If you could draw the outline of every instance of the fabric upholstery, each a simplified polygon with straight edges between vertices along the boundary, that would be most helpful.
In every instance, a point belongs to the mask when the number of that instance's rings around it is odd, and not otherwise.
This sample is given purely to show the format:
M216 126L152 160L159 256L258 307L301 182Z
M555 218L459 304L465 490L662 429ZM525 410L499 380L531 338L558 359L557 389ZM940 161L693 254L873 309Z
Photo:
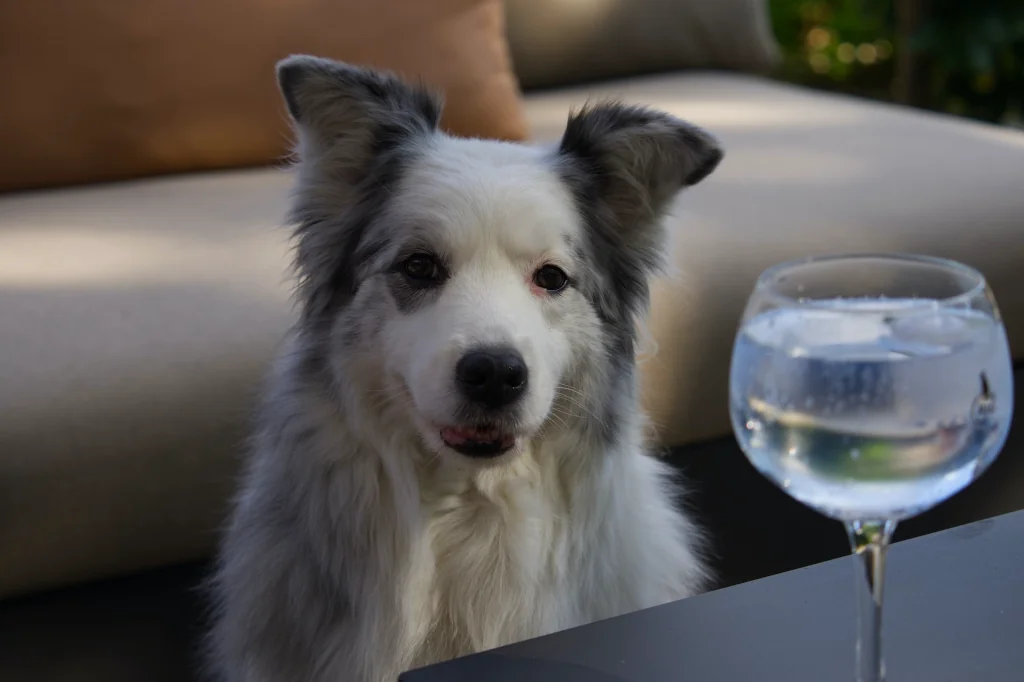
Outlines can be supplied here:
M0 196L0 559L0 596L202 556L210 550L230 491L249 412L263 372L292 317L286 232L280 227L290 180L286 171L261 170L205 174ZM728 153L717 172L682 196L671 222L677 273L656 284L644 373L644 397L664 444L678 445L729 433L725 396L729 356L739 315L758 272L774 262L819 253L850 251L915 251L958 259L982 269L995 289L1017 359L1024 353L1024 134L852 99L825 96L751 77L689 73L530 96L526 105L530 124L542 140L556 140L571 106L611 94L660 107L705 126L720 137Z
M531 88L563 85L661 71L688 68L707 68L765 72L777 63L778 51L771 29L765 0L506 0L508 37L517 74L523 87Z
M48 0L0 3L3 48L0 52L0 150L0 190L119 179L162 173L276 163L288 152L290 133L273 74L274 62L291 53L306 52L396 71L442 91L448 103L443 125L462 135L522 139L527 136L522 107L505 40L502 0L306 0L299 2L224 0L203 3L166 0L126 3L109 0Z
M173 561L209 550L232 479L246 421L262 375L291 314L286 272L287 244L281 225L288 178L278 170L199 175L74 190L49 191L0 197L0 435L0 594Z

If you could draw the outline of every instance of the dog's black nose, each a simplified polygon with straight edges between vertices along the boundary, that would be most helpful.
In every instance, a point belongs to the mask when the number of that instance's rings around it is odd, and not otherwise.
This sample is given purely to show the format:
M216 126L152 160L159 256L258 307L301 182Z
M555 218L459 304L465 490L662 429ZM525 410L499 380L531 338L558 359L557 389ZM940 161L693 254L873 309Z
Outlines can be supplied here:
M522 395L528 383L528 370L521 353L509 348L489 348L469 351L458 362L456 368L456 378L460 389L466 397L489 408L495 409L509 405Z

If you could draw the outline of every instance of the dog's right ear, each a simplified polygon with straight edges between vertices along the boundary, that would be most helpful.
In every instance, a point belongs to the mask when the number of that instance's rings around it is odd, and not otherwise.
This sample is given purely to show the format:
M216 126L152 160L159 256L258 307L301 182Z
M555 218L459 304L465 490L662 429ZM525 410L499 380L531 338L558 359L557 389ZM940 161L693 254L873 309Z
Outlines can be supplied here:
M333 60L303 55L293 55L277 63L277 80L288 110L301 136L319 145L349 145L347 152L353 157L368 155L383 145L437 130L441 111L440 101L425 89L408 85L392 75L359 68Z

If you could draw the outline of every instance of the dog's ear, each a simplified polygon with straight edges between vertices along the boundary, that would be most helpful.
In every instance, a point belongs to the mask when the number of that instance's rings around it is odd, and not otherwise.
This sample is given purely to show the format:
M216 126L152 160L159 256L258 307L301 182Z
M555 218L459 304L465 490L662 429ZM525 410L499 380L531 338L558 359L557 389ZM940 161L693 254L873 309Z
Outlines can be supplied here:
M661 219L679 190L700 182L714 170L724 154L713 136L696 127L666 114L644 108L612 103L589 107L571 116L557 153L559 170L572 191L586 224L590 250L601 284L594 282L591 297L604 316L623 329L630 328L630 316L645 307L649 295L648 276L664 265L666 232Z
M682 188L696 184L706 177L716 168L724 154L717 141L705 131L670 115L645 108L614 103L607 103L585 108L570 117L558 151L576 167L576 184L585 183L577 189L589 200L601 200L614 215L622 228L638 227L660 218L671 201Z
M396 143L408 138L429 133L437 129L442 106L438 98L424 89L407 85L393 75L359 68L338 61L303 55L293 55L277 63L277 80L288 110L304 142L330 146L355 161L362 160L389 143Z

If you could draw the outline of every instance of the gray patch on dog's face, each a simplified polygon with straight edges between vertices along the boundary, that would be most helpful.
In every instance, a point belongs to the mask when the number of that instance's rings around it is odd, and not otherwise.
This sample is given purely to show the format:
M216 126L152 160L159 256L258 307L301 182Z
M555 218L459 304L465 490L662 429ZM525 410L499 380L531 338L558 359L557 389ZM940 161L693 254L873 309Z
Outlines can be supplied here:
M440 115L440 102L425 90L408 86L391 75L364 70L329 60L305 56L292 56L278 64L278 82L298 133L299 174L291 215L297 240L296 266L299 274L303 324L310 330L327 330L338 310L352 298L358 285L356 273L361 259L371 259L388 248L385 230L378 230L378 223L403 172L425 139L436 131Z
M428 288L416 287L400 274L391 272L388 277L388 287L392 297L399 311L405 314L410 314L438 299L442 286Z
M714 139L702 130L666 114L643 108L611 103L588 108L570 117L555 160L556 167L573 193L586 227L586 239L579 249L579 257L588 263L587 277L581 278L580 287L597 311L602 323L612 383L603 393L607 396L602 423L603 436L610 437L617 423L615 401L631 397L637 316L645 311L649 297L649 278L663 263L666 239L662 218L679 190L705 179L717 166L724 154Z
M421 227L409 234L409 230L403 230L398 226L394 226L391 239L397 247L391 257L391 261L385 273L388 289L397 308L402 314L411 314L425 306L437 301L449 276L450 266L432 243L438 239L431 236L431 230ZM401 268L403 262L412 257L419 255L432 259L437 265L440 277L438 281L428 284L414 282L404 275Z

